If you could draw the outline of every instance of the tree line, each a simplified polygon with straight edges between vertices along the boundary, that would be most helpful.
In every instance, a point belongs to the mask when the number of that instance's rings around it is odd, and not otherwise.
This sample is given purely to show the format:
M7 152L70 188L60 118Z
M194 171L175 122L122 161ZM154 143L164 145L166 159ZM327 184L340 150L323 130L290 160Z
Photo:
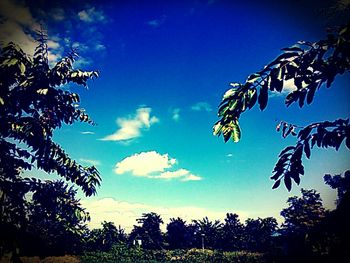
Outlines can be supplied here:
M333 211L327 211L323 206L320 194L313 190L301 189L301 196L294 196L287 199L287 207L280 212L285 221L279 226L276 219L271 217L253 219L249 218L243 223L237 214L228 212L223 222L218 220L212 221L206 217L188 222L180 218L171 218L165 232L161 232L161 226L164 222L160 215L153 212L145 213L138 219L131 232L127 234L121 226L117 226L112 222L103 221L100 228L90 230L86 225L90 219L88 212L84 211L75 196L76 192L62 182L43 187L43 192L39 190L28 204L26 229L17 234L22 237L17 244L22 255L39 255L46 256L70 254L82 254L90 252L109 252L116 246L121 245L131 248L139 248L156 251L161 250L188 250L192 248L228 251L245 251L269 254L281 253L286 256L293 257L309 255L314 256L344 254L346 250L339 249L349 241L349 228L348 224L350 203L349 188L350 170L344 174L332 176L326 175L325 182L338 191L337 208ZM67 198L67 202L74 202L81 211L80 215L58 201L63 198ZM48 199L47 196L58 197Z

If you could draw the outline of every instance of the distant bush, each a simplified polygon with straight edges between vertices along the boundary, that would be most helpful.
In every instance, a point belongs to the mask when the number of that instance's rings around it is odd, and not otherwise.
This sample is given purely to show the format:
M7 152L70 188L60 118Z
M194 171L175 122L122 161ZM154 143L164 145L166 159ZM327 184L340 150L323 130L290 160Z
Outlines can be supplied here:
M179 250L148 250L134 247L130 248L123 244L116 245L108 252L87 252L80 257L82 263L98 263L102 262L107 263L114 263L118 262L129 263L135 263L133 262L144 263L168 262L171 263L202 263L206 262L215 263L213 262L222 263L266 263L263 254L247 252L224 252L220 250L206 250L202 251L201 249Z

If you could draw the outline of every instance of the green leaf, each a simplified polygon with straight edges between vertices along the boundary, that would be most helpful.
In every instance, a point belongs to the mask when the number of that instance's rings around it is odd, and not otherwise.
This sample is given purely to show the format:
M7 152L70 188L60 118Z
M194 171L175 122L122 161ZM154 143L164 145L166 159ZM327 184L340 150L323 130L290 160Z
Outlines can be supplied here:
M14 65L18 63L18 59L14 58L12 59L10 59L7 64L9 66L10 66Z
M230 88L232 89L227 90L223 96L223 100L227 99L233 96L234 96L237 91L238 90L234 88Z
M250 75L247 80L246 82L251 83L253 83L261 77L261 75L257 73Z
M241 137L241 132L240 127L237 119L233 124L232 129L231 137L234 142L239 142L239 141Z
M307 98L306 96L307 104L311 104L313 100L317 86L317 84L315 83L311 83L308 87Z
M289 106L299 98L299 92L300 91L296 90L292 92L287 95L285 100L285 104L288 106Z
M276 181L272 187L272 189L275 189L279 187L281 180L280 179Z
M260 106L260 109L263 110L266 108L268 99L268 88L266 80L262 86L261 85L260 92L258 98L258 102Z
M279 157L280 157L287 152L291 150L294 150L295 148L295 146L289 146L285 148L279 155Z
M254 106L257 100L257 91L254 87L253 89L249 89L246 94L246 106L250 109Z
M299 99L299 107L301 108L303 107L306 95L306 92L308 92L304 89L303 88L300 92Z
M224 141L225 143L230 139L231 133L230 131L226 129L225 132L223 132Z
M305 140L304 145L304 151L307 158L310 159L311 152L310 150L310 146L308 140Z
M284 181L285 185L289 192L291 189L291 178L289 174L290 173L286 173L284 177Z
M220 121L218 121L213 127L213 135L214 135L216 136L221 134L221 129L222 131L223 126L222 126Z
M19 70L20 68L21 75L24 75L26 69L25 65L21 62L19 65Z
M300 183L300 177L298 173L292 173L291 176L297 185L301 184Z

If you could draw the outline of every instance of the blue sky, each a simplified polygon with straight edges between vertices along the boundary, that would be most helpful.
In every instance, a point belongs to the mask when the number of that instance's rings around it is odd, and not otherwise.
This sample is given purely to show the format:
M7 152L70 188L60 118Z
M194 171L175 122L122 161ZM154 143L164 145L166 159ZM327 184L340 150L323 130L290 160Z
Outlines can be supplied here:
M331 89L322 88L317 94L313 104L300 110L296 104L287 109L283 103L284 95L272 94L267 108L263 113L256 107L241 117L242 139L237 145L231 142L224 144L223 139L212 136L212 126L217 119L217 107L230 82L243 82L249 74L259 70L279 54L281 48L293 45L299 40L315 41L324 36L324 27L333 21L320 15L325 12L324 3L313 7L311 3L297 6L287 2L282 5L272 0L264 4L249 2L245 4L230 1L184 1L180 3L165 1L154 2L124 1L117 4L109 2L100 3L86 2L60 4L55 2L44 4L40 2L27 4L6 0L1 3L2 16L6 18L2 25L0 35L3 40L14 40L20 43L27 52L33 52L34 45L31 31L43 23L48 31L51 64L57 61L70 46L76 48L81 56L74 66L88 70L95 69L100 71L100 78L89 82L89 89L72 86L66 87L80 94L82 105L98 125L93 127L83 124L68 125L55 132L55 138L73 158L86 165L95 164L98 168L103 180L97 196L87 199L80 195L83 203L92 214L91 226L96 228L101 220L113 221L125 227L129 231L141 213L154 211L160 213L165 221L170 217L180 216L188 220L207 216L211 219L223 219L226 212L237 212L242 218L274 216L281 220L279 214L289 196L299 194L301 188L313 188L320 191L325 205L331 209L337 194L324 185L322 178L325 173L340 173L349 168L349 151L343 147L338 151L313 149L311 160L305 160L305 174L299 187L295 185L290 193L283 187L271 191L272 182L269 177L282 147L295 143L294 139L283 139L275 130L278 119L305 126L309 122L349 117L348 89L349 76L343 76L337 79ZM32 171L31 175L48 177L37 171Z

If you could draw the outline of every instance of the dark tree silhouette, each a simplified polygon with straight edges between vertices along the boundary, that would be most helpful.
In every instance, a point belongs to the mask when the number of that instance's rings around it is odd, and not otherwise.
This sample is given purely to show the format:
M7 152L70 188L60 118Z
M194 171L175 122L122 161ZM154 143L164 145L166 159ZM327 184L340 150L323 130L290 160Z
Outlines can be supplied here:
M325 217L326 213L321 201L320 194L313 190L309 190L301 189L302 196L300 197L295 196L288 198L287 202L289 206L281 211L281 216L283 216L285 220L282 226L287 233L299 235L305 235L311 228L320 223L323 218Z
M330 186L332 188L337 190L337 195L338 195L336 203L339 204L342 200L346 194L350 192L350 171L348 170L342 175L340 174L332 176L329 174L327 174L324 176L324 180L326 184Z
M189 247L189 237L190 233L185 221L178 217L179 218L171 218L169 223L167 226L166 240L167 240L169 247L169 249L184 249L188 247Z
M220 242L222 235L222 231L223 225L219 220L211 221L207 218L209 217L205 217L201 220L195 220L193 221L195 225L197 225L199 232L197 232L197 239L203 239L204 244L205 248L209 248L213 249L221 247L220 246Z
M72 160L58 144L53 141L53 132L65 124L70 125L78 121L94 124L90 118L78 104L80 100L78 94L63 89L64 84L73 83L86 86L87 80L98 76L98 72L77 70L72 67L77 55L73 50L50 69L48 61L47 38L41 31L38 36L38 45L32 58L24 53L20 47L12 42L0 49L0 185L0 233L5 229L23 229L26 224L26 202L25 197L27 193L37 191L39 182L33 178L23 178L23 171L35 168L42 170L48 173L56 173L64 179L80 187L86 196L94 195L101 180L99 173L95 167L85 167ZM5 236L1 237L2 254L10 244L14 244L15 232L13 232L10 240L3 240ZM48 191L47 199L52 197ZM44 182L44 186L50 186Z
M260 71L250 75L244 83L231 83L232 88L227 91L224 95L218 111L220 119L213 127L213 135L223 135L225 143L231 138L234 142L238 142L242 136L239 124L239 119L242 113L252 108L258 103L262 111L267 107L269 92L280 92L284 91L286 81L293 80L296 89L286 96L285 103L287 107L296 102L302 108L305 103L309 104L313 102L316 91L325 85L328 89L334 81L335 77L350 72L350 29L349 24L335 29L327 35L327 38L313 43L305 41L300 41L294 46L282 49L283 53L267 65ZM339 120L315 123L302 127L282 122L277 129L281 129L284 137L291 135L297 136L298 140L295 146L290 146L284 149L280 154L271 178L276 181L272 188L277 188L283 178L286 188L291 190L292 180L299 185L300 175L304 174L302 159L303 153L310 159L310 148L316 147L334 147L337 151L344 140L346 145L350 150L350 127L348 119L337 119ZM301 131L296 133L296 127Z
M62 181L47 181L43 182L37 180L33 190L32 200L28 204L28 210L27 214L28 220L28 224L27 231L29 235L39 239L44 247L36 246L33 252L32 246L37 245L32 242L26 242L22 245L24 250L33 255L43 255L72 254L81 252L82 244L82 236L87 230L86 222L90 220L90 215L80 205L79 201L76 197L76 191L73 187L69 187Z
M164 223L159 215L153 212L149 213L144 213L141 218L137 219L137 222L142 226L134 226L134 227L129 237L131 241L138 239L142 240L142 247L148 249L163 249L163 237L160 228L160 224Z
M127 241L127 237L124 229L123 229L119 225L118 229L113 222L108 222L104 221L101 223L102 227L103 228L97 229L93 229L87 236L87 249L91 251L110 251L112 247L120 243L124 243Z
M222 246L224 250L232 251L240 250L243 248L244 236L244 225L240 222L239 217L237 214L228 213L226 214L225 223L223 229Z
M250 218L246 220L245 225L245 243L244 245L245 249L252 251L260 251L258 252L266 251L271 245L272 240L272 236L277 229L277 222L275 218L271 217L266 218L262 219L261 218L255 219Z

